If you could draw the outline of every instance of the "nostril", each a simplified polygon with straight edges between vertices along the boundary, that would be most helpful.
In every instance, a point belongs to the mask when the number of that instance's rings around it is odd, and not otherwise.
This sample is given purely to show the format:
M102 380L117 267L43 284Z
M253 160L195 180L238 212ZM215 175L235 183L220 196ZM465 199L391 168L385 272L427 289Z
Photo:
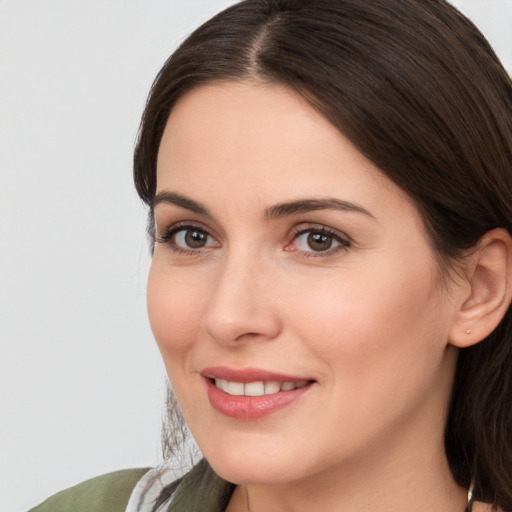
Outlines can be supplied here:
M256 338L259 336L261 336L261 334L253 332L249 332L239 335L236 339L237 341L248 340Z

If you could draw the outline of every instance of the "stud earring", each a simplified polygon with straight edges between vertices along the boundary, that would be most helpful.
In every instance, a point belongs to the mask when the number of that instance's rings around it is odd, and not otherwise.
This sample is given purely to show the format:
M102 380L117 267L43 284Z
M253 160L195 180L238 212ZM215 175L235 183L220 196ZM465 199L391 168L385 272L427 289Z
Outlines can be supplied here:
M471 329L468 329L464 332L469 335L469 333L470 335L472 331L471 330Z

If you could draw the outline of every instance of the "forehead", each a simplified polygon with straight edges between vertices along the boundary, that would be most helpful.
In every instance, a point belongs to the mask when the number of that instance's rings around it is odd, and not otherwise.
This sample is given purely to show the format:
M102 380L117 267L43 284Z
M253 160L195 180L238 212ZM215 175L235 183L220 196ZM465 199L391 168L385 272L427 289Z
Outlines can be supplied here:
M226 184L241 176L254 178L257 174L262 180L269 179L291 184L300 176L303 180L307 175L312 187L315 181L324 184L340 177L344 171L356 170L365 174L367 179L377 181L380 187L393 187L390 181L368 160L323 116L296 92L284 86L272 84L226 82L198 87L189 92L178 101L171 113L161 141L157 164L157 185L160 190L168 186L169 182L187 184L200 176L206 181L224 180Z

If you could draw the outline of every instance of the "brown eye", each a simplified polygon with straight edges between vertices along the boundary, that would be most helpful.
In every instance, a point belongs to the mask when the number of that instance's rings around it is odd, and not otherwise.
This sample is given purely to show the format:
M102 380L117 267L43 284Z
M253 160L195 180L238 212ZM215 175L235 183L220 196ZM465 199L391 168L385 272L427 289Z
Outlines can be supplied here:
M174 243L176 247L187 250L188 249L196 250L217 245L216 244L215 239L209 235L206 231L194 227L190 227L174 232Z
M313 254L315 253L319 255L322 253L328 255L350 246L350 241L341 234L327 231L327 228L313 228L309 229L305 229L296 234L294 241L295 250L305 253Z
M333 243L333 239L332 236L321 233L310 232L307 237L307 244L310 249L314 251L325 251L331 248Z
M190 248L201 248L205 246L207 242L208 235L205 233L196 229L190 230L185 231L184 241L186 245Z

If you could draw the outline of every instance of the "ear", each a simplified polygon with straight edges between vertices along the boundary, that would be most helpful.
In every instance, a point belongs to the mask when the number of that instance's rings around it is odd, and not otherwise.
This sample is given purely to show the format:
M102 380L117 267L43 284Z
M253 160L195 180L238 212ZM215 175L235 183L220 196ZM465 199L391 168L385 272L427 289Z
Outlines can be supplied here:
M512 298L512 239L510 235L505 229L497 228L486 233L479 242L474 252L469 255L465 269L465 280L469 286L460 286L461 294L455 320L450 328L449 339L450 344L461 348L476 344L486 338L498 325L509 308Z

